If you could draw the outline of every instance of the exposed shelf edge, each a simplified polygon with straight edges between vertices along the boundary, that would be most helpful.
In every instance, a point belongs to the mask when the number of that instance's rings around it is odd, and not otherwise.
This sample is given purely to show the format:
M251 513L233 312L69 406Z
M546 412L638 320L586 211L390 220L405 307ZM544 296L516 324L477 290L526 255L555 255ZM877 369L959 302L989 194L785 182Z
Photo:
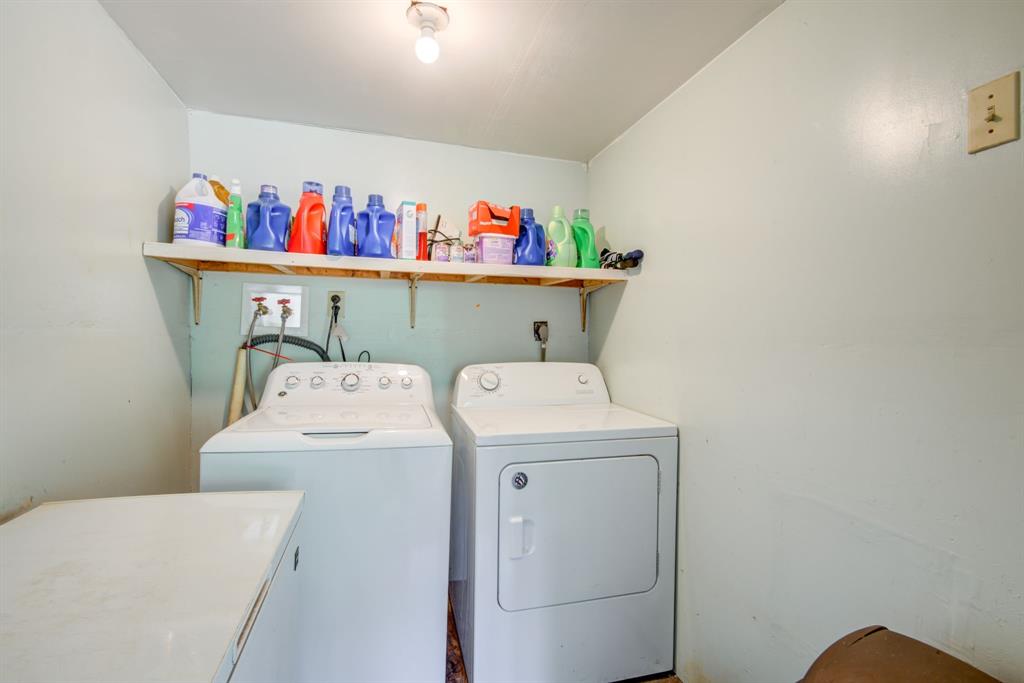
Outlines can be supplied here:
M420 281L432 281L575 288L579 290L581 309L581 329L586 330L587 294L610 284L627 281L630 276L626 272L618 270L460 263L332 256L170 244L161 242L144 242L143 256L167 262L191 277L195 323L199 325L202 293L202 273L207 272L233 272L283 275L410 280L410 324L414 327L416 284Z

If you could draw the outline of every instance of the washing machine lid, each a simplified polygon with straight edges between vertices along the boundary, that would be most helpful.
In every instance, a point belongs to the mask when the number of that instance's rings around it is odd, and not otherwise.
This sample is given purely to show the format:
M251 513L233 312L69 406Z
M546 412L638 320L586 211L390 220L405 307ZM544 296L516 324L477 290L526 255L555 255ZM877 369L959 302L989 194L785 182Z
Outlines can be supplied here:
M380 429L404 430L411 429L425 429L431 427L431 422L422 405L358 405L336 406L276 406L257 411L247 420L238 423L235 432L256 432L299 431L305 434L362 433Z
M478 408L471 407L455 408L454 414L465 426L478 446L531 444L678 436L678 430L674 424L613 404L593 404L587 405L509 406L497 408Z
M201 453L231 453L433 447L437 446L450 447L451 441L435 413L421 404L360 404L321 406L265 406L214 435L201 447Z

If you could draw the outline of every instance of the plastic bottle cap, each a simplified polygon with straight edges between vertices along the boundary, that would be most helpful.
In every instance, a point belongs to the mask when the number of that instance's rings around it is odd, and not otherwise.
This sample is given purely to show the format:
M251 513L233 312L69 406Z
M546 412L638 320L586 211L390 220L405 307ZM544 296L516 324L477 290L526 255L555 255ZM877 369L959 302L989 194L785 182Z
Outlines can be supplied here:
M192 173L192 178L200 178L204 180L208 180L206 174L201 173L197 172Z
M261 185L260 192L262 194L274 194L274 195L278 194L278 190L277 186L271 185Z
M323 193L323 186L321 183L314 181L303 181L303 193L308 193L310 192L322 195Z
M231 181L230 194L241 195L242 193L242 187L240 182L238 179L234 179Z
M528 220L534 220L534 212L532 208L521 208L520 219L521 221Z
M384 206L384 201L382 195L378 194L369 194L367 206Z
M339 199L342 198L351 198L351 190L349 186L341 185L336 185L334 191L334 197Z
M564 211L563 207L556 205L553 209L553 218L559 218L564 217Z
M574 213L574 218L578 218L589 219L589 209L576 209Z
M416 206L416 211L419 212L421 211L426 212L428 206L424 203L418 203Z
M209 176L209 180L214 181L221 182L219 176L210 174L212 175Z

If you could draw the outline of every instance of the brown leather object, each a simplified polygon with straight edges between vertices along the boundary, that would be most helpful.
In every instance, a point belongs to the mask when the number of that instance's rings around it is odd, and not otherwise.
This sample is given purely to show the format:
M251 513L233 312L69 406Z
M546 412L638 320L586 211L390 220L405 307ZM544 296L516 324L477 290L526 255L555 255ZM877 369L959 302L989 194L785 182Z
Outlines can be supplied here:
M802 683L999 683L999 681L966 663L935 648L881 626L871 626L851 633L837 641L823 652L810 667Z

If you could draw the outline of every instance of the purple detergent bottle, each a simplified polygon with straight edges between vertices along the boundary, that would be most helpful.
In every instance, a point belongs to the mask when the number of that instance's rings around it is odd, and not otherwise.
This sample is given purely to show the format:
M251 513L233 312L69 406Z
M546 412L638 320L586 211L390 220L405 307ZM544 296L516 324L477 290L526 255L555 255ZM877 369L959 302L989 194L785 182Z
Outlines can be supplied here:
M342 184L335 187L328 227L326 250L328 255L356 256L356 223L350 188Z
M358 212L357 229L357 255L361 257L392 258L391 243L396 221L395 215L385 209L383 198L380 194L369 194L366 210Z
M543 226L535 222L533 209L528 208L521 208L519 234L515 243L514 252L515 263L519 265L545 265L547 248L545 233Z
M262 185L258 199L248 204L246 217L247 233L247 248L272 251L286 251L286 241L292 209L280 201L276 185Z

